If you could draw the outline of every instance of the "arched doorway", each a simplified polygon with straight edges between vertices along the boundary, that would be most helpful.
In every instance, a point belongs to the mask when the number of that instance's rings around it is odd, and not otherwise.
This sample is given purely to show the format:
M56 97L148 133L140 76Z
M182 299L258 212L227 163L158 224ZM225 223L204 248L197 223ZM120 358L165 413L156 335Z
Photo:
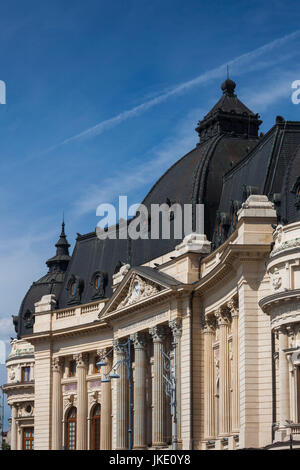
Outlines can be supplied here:
M77 411L76 407L71 407L67 415L66 424L66 449L69 450L76 450L76 437L77 415Z
M91 417L91 450L99 450L100 448L100 431L101 413L101 409L100 404L96 404L93 408L92 410Z

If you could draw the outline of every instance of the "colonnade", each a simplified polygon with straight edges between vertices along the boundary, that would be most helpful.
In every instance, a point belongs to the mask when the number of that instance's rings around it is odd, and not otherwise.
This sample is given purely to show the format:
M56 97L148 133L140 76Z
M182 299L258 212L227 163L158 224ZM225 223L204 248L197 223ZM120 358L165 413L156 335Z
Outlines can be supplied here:
M131 382L132 390L131 400L133 407L131 414L132 424L132 448L137 449L146 449L149 445L149 438L147 429L151 428L151 446L156 448L167 447L166 417L171 415L166 406L165 384L163 376L167 337L172 343L176 340L177 354L180 347L181 323L177 318L167 324L157 325L146 330L137 332L130 336L134 366L134 378ZM128 338L122 338L113 342L113 354L108 355L108 349L97 350L97 355L101 358L105 357L106 366L101 367L101 378L105 378L113 366L117 364L116 371L119 377L115 382L116 388L115 420L116 426L116 439L115 448L120 449L128 449L129 443L129 392L128 369L126 362L126 349L124 345ZM76 450L88 449L87 435L88 409L87 375L88 365L88 354L80 353L73 356L76 363L77 396L76 401L77 416L76 437ZM62 359L56 356L52 363L52 450L61 449L64 444L63 439L63 426ZM100 449L112 449L112 404L111 381L103 381L101 385ZM148 373L150 360L149 351L151 350L153 366L151 378ZM152 406L151 423L148 424L147 407ZM149 379L151 382L151 403L149 403L148 390ZM176 398L180 404L180 392ZM178 408L179 422L180 424L180 413Z

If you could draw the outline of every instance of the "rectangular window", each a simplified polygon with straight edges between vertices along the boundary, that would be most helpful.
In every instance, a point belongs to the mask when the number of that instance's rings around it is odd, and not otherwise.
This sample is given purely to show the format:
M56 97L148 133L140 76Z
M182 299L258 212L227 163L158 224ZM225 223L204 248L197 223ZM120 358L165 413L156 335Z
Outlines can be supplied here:
M100 367L101 366L97 365L97 361L98 363L99 359L96 355L94 362L94 374L100 373Z
M22 376L22 382L29 382L30 380L30 367L22 367L21 372L22 370L21 378Z
M69 377L75 377L76 375L76 362L77 361L74 360L70 361L69 368Z
M24 428L23 433L23 450L33 450L34 448L34 428Z

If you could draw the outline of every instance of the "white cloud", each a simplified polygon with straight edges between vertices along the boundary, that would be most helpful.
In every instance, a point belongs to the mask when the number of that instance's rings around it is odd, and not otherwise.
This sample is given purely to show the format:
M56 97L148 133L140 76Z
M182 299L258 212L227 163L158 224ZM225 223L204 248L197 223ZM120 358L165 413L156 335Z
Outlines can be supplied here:
M185 92L198 85L207 83L210 80L225 76L227 66L229 66L231 71L233 70L235 75L243 73L251 68L252 71L266 67L270 67L270 64L275 64L281 62L286 56L286 54L279 54L279 48L284 45L299 37L300 30L297 30L292 33L272 41L250 52L244 54L200 75L193 79L176 86L143 103L128 110L124 111L113 117L103 121L47 149L44 153L48 153L56 148L69 143L98 135L128 119L139 115L151 108L165 101L171 97ZM263 61L259 62L258 58L263 56L268 53L272 52L276 50L276 56L267 62Z
M194 147L198 139L194 129L194 124L204 112L199 109L194 109L186 118L186 119L178 124L174 130L174 135L164 140L156 147L148 151L143 158L144 162L138 165L127 166L103 181L100 187L95 185L89 186L86 192L76 203L74 210L75 216L80 216L91 211L95 211L98 205L102 203L109 203L116 199L120 194L127 195L131 192L153 182L172 164ZM137 204L141 201L135 201Z
M33 281L40 277L45 270L44 257L41 251L42 242L50 242L52 234L46 233L41 233L40 235L24 234L15 239L9 238L0 241L0 256L1 260L0 269L0 282L2 294L0 298L0 340L8 340L11 335L14 335L14 330L12 322L12 315L17 315L23 298Z
M246 92L243 96L248 106L253 109L259 110L259 112L266 110L269 106L281 99L284 98L291 100L292 90L291 85L294 80L300 78L300 69L291 71L291 70L283 73L282 70L280 75L273 77L269 80L264 82L260 88L259 87L254 91Z

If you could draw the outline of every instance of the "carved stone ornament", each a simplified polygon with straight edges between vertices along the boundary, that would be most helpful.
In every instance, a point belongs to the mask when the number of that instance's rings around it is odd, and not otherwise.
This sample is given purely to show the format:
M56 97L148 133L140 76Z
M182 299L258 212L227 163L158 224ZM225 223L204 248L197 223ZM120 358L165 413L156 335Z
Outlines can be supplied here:
M130 305L138 302L144 299L154 295L160 292L163 289L158 285L149 280L145 280L136 274L131 280L127 294L123 300L119 304L117 307L117 310Z
M295 238L290 240L284 241L283 225L278 225L273 235L274 243L274 247L270 255L270 258L274 256L279 252L290 249L297 248L300 246L300 238Z
M171 330L174 337L181 337L182 331L182 322L181 318L176 318L174 319L169 321L169 326Z
M147 337L145 333L143 332L138 332L136 333L131 335L130 338L134 345L135 349L143 349L146 347L147 343Z
M86 367L88 356L87 354L83 353L78 353L73 356L74 360L76 360L76 367Z
M271 274L271 281L274 289L276 290L280 288L282 284L282 277L281 277L278 269L276 268L275 267L273 274Z
M12 382L16 379L16 375L15 370L14 368L11 368L8 375L9 375L9 381Z
M203 330L205 334L212 334L215 332L216 326L216 320L214 316L212 315L207 315L206 317L204 326L204 330Z
M107 348L97 349L96 353L97 359L99 359L101 361L107 361L109 356L111 356L112 352L112 348L111 348L105 347ZM111 352L109 355L108 353L111 351Z
M218 326L230 325L229 324L230 322L227 310L221 307L214 312L216 317Z
M231 316L231 317L238 316L239 314L238 304L237 299L233 298L227 302L227 306L230 312Z
M52 368L53 372L60 372L62 364L62 358L58 357L56 357L52 359Z
M99 402L100 395L98 391L94 391L93 393L89 394L89 405L90 407Z
M76 406L77 398L74 394L69 394L71 395L66 396L63 401L64 409L68 408L72 406Z
M156 325L158 326L151 327L149 330L150 335L152 335L153 341L154 342L163 342L167 334L167 331L165 325Z

